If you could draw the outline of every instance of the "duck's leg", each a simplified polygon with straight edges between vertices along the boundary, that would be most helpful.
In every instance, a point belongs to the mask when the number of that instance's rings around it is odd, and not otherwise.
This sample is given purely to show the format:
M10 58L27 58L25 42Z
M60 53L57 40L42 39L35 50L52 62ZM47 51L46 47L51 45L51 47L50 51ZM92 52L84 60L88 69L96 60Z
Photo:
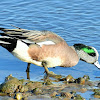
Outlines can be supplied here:
M50 75L54 72L51 73L48 69L46 65L48 64L44 61L42 63L43 68L44 66L45 72L47 75Z
M30 72L26 72L27 76L27 79L31 80L30 79Z
M30 70L30 64L32 63L28 63L27 66L26 72L29 72Z
M53 72L48 70L47 65L46 67L47 63L44 61L43 60L42 65L44 68L47 75L47 76L55 78L59 79L57 78L61 78L61 75L58 75L54 73Z
M47 63L44 61L43 60L42 65L44 68L47 75L49 74L49 71L46 65Z

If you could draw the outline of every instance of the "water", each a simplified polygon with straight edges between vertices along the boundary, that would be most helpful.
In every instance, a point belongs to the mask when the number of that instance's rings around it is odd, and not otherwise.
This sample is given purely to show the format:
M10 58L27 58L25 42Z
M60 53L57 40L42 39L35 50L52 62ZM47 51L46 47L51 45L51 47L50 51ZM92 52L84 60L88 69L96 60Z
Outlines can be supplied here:
M13 28L10 24L23 28L27 29L36 30L47 30L52 31L56 33L66 40L67 41L68 45L72 45L76 43L81 43L95 47L98 51L100 54L100 33L99 35L100 29L100 1L98 0L97 1L93 0L65 0L38 0L4 0L0 1L0 27L11 28ZM0 82L1 84L4 80L4 76L5 77L10 74L18 78L22 78L26 79L27 77L25 72L26 68L26 63L19 60L12 56L8 51L1 47L0 48ZM80 61L75 67L71 68L63 68L61 67L51 68L48 70L53 71L58 74L66 75L70 74L76 78L80 76L82 76L86 74L89 75L91 80L100 80L94 77L100 77L100 70L98 69L93 65ZM31 69L30 76L31 80L40 80L43 75L44 70L42 67L34 66L36 65L31 65ZM100 59L99 57L99 61L100 63Z

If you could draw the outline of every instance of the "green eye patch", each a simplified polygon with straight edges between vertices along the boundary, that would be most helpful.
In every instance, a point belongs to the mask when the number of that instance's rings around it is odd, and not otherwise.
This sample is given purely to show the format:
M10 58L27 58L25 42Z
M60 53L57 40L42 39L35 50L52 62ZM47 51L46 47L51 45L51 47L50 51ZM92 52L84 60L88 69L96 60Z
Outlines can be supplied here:
M90 47L83 44L74 44L75 49L78 50L82 50L92 56L95 56L96 54L94 50Z
M87 53L95 53L95 51L93 49L85 48L80 49Z

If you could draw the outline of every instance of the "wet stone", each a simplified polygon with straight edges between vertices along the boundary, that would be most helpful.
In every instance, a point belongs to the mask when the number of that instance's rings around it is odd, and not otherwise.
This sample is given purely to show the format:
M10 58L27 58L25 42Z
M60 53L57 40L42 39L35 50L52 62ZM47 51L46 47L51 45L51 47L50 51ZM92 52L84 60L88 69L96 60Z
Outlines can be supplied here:
M30 91L36 88L39 88L43 86L43 83L39 82L33 82L31 81L25 84L25 85L28 89Z
M40 88L37 88L33 89L32 93L33 91L33 94L37 95L42 94L42 90Z
M69 74L66 78L66 80L68 83L72 83L76 80L70 75Z
M43 83L46 85L51 85L52 83L50 79L47 80Z
M22 94L20 93L16 93L15 95L15 99L20 100L22 99Z
M19 85L23 85L22 84L17 78L13 77L8 80L4 80L6 81L0 85L0 91L5 92L3 93L8 93L15 92L15 91Z
M100 83L98 83L98 87L100 88Z
M69 99L72 99L70 98L74 95L68 92L63 92L62 91L61 96L65 97Z
M100 95L100 89L94 89L93 92L98 95Z
M86 100L86 99L82 97L78 94L74 97L74 100Z
M82 77L86 80L84 81L89 81L90 79L91 78L87 75L85 75Z
M74 83L75 81L75 79L70 75L67 76L59 79L59 81L64 81L64 83Z
M85 79L80 77L81 78L76 79L76 83L80 84L81 85L85 85Z

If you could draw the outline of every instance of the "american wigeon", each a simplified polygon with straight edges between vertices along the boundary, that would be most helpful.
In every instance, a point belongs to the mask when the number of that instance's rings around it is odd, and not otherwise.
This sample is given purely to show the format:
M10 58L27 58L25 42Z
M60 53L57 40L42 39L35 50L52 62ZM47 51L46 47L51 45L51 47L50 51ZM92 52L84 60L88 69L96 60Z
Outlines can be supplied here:
M22 29L21 28L15 29L10 29L0 28L1 31L3 31L3 33L0 33L1 34L0 41L0 45L8 50L8 51L21 60L28 63L27 70L25 71L29 71L30 65L31 63L36 65L44 67L46 73L49 74L50 74L48 67L54 67L58 66L65 67L70 67L74 66L81 60L85 61L85 62L93 64L99 68L100 68L100 66L98 60L99 55L96 49L93 47L82 44L75 44L72 46L68 46L68 45L65 40L56 34L52 32L48 31L38 31Z

